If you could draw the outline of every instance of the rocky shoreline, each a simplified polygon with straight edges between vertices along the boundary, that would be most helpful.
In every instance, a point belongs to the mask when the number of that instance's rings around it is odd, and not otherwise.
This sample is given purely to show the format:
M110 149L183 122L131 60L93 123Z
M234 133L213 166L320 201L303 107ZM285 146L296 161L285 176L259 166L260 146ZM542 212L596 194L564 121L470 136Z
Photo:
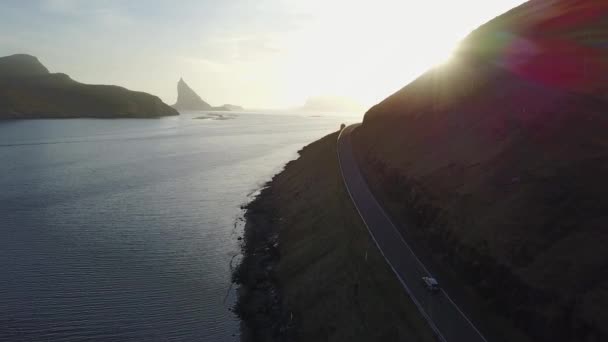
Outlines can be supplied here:
M233 279L238 286L238 299L234 311L241 319L241 341L349 341L353 342L406 340L423 342L435 341L431 331L377 249L344 188L336 155L337 133L333 133L303 148L298 159L292 161L265 186L254 200L244 207L246 221L242 243L242 261L233 274Z
M241 341L287 341L287 334L289 330L289 322L287 310L284 308L276 270L277 265L280 258L280 251L278 247L278 236L275 211L267 205L272 196L272 181L266 185L255 199L244 207L246 223L242 245L243 259L233 274L233 281L239 286L238 293L238 300L235 307L235 312L241 319Z

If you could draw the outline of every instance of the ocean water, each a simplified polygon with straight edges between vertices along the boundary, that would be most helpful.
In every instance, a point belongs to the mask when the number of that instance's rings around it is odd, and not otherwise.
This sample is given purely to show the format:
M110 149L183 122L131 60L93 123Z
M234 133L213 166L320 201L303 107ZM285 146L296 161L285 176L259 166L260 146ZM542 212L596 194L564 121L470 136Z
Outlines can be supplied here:
M359 121L356 117L277 115L240 113L202 119L191 113L178 117L144 120L107 120L85 119L12 121L0 122L0 341L238 341L240 323L230 310L236 296L230 282L231 264L237 263L242 225L242 205L289 160L294 159L302 146L338 129L340 123Z

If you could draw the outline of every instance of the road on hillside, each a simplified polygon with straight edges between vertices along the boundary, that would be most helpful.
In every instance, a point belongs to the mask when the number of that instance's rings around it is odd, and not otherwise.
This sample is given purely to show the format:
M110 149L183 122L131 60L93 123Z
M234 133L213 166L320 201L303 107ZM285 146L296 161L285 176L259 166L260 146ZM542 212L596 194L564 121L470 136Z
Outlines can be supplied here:
M433 294L429 292L422 281L422 277L432 275L414 253L371 192L359 168L353 152L351 141L351 132L360 125L351 125L342 131L338 139L337 152L344 183L352 200L374 241L400 281L405 290L415 303L422 315L427 321L439 340L451 342L455 341L488 342L474 325L451 299L443 289Z

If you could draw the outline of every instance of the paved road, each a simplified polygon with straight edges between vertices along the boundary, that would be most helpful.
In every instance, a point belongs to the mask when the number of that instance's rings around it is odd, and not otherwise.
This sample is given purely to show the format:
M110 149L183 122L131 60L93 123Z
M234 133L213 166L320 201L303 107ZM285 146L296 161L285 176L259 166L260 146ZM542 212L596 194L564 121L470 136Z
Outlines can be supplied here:
M376 244L407 292L414 302L435 333L440 341L480 341L487 342L486 340L473 324L443 290L432 295L425 287L421 278L431 274L413 252L383 209L374 197L363 177L353 153L350 133L359 125L351 125L343 130L338 139L338 146L337 150L343 179L350 196L353 202Z

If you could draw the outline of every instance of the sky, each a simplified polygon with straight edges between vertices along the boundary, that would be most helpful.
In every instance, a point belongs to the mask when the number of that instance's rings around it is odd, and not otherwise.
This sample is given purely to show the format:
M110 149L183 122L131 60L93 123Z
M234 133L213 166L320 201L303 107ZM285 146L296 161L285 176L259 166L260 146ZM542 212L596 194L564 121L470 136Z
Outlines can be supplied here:
M175 103L177 82L181 76L204 100L214 105L228 103L242 105L249 108L284 108L302 105L311 97L330 96L349 98L366 107L373 105L407 84L428 69L447 60L459 41L478 26L520 4L524 0L462 0L458 1L440 0L254 0L95 0L2 0L0 4L0 56L22 53L34 54L53 72L62 72L81 82L95 84L114 84L154 94L170 104Z

